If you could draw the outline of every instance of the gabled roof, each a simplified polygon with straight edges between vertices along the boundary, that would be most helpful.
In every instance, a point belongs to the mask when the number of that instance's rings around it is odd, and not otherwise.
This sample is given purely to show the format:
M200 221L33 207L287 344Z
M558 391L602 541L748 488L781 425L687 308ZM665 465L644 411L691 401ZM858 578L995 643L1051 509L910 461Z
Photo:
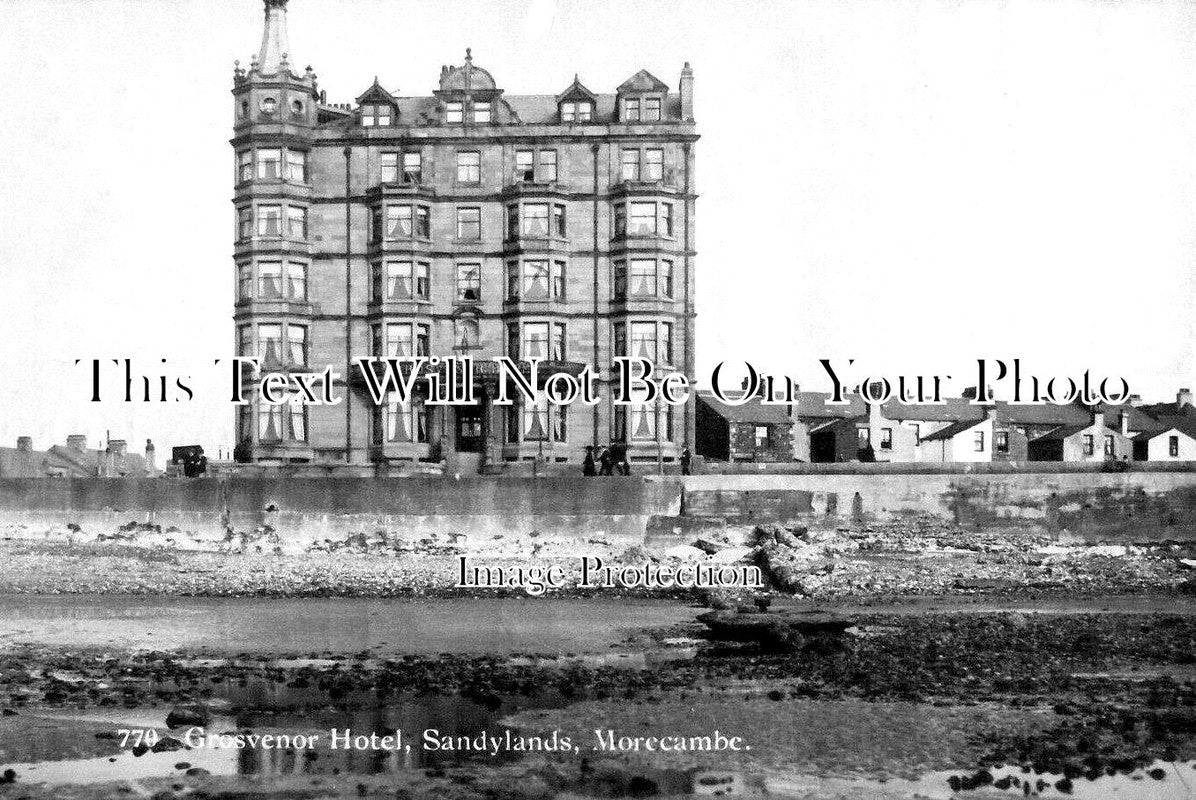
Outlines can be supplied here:
M796 392L794 413L796 417L821 419L832 418L853 418L867 414L867 408L858 394L847 394L844 399L849 402L842 404L827 404L833 395L825 392Z
M1081 424L1060 426L1032 440L1036 442L1043 441L1061 441L1092 427L1091 423L1086 424Z
M1182 409L1172 402L1139 406L1138 410L1145 412L1162 425L1175 428L1187 434L1196 438L1196 408L1186 404Z
M1050 403L1030 404L998 402L999 414L1013 424L1030 425L1081 425L1086 426L1091 424L1091 414L1085 409L1074 404L1060 405Z
M669 87L645 69L641 69L617 88L617 93L622 94L632 92L667 92Z
M556 97L557 103L570 100L587 100L595 103L598 97L579 81L579 77L575 74L572 84L563 92Z
M355 100L358 105L365 103L385 103L397 107L399 101L380 85L376 75L373 84Z
M977 422L985 418L986 414L984 405L974 405L967 398L945 398L942 404L904 404L892 399L882 405L882 415L887 419L895 421L968 421Z
M1176 433L1187 436L1192 439L1196 439L1196 436L1178 427L1167 427L1160 430L1148 431L1144 431L1133 437L1133 441L1138 442L1144 442L1166 435L1170 435Z
M920 437L921 441L938 440L948 440L977 426L985 420L983 419L972 419L955 422L943 428L926 435Z
M1105 416L1105 424L1110 427L1120 427L1121 414L1129 414L1129 429L1133 431L1145 432L1147 431L1160 432L1166 427L1158 420L1139 408L1127 403L1122 404L1101 404L1095 407L1096 411L1102 412Z
M754 398L742 405L726 405L707 393L698 393L697 399L728 421L761 424L792 424L784 405L763 405L758 398Z

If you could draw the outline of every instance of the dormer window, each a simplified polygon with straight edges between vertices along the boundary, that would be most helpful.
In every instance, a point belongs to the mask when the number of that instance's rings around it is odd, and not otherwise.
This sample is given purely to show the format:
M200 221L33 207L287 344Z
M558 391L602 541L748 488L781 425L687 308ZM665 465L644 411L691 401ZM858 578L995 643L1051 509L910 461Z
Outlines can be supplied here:
M642 117L643 121L661 121L661 98L646 98L644 101L643 113Z
M487 124L491 122L491 102L473 102L473 122L481 124Z
M454 101L445 103L445 122L451 124L456 123L458 124L463 122L463 103Z
M393 118L393 111L390 105L383 104L369 104L361 106L361 123L363 127L391 126Z
M593 110L593 104L588 101L566 101L561 104L561 122L587 122L592 120Z
M641 116L640 111L640 99L628 99L624 101L624 108L623 121L630 122L639 121Z

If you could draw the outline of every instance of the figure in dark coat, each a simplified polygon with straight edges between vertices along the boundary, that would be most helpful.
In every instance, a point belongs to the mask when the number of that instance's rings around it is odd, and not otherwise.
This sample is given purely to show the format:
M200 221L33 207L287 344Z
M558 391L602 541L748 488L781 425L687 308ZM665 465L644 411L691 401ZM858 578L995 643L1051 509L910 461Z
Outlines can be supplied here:
M583 476L589 477L597 475L597 472L593 452L593 446L586 446L585 451L585 456L583 460Z
M599 457L599 463L600 467L598 475L603 476L609 476L613 474L612 469L614 465L614 460L610 448L602 448Z
M688 448L684 448L681 453L680 458L681 473L683 476L691 474L691 464L692 458L690 450Z

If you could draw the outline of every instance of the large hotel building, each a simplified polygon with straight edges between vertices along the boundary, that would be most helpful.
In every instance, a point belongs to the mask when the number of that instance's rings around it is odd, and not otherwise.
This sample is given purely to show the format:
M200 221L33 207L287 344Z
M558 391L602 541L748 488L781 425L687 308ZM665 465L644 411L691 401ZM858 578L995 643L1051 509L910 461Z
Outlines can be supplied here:
M578 463L588 446L626 441L632 461L672 463L694 439L693 405L611 405L612 358L637 355L694 377L694 165L693 77L686 64L675 92L646 70L637 71L611 94L595 94L576 77L563 79L558 94L508 96L466 50L463 65L443 67L431 95L404 96L373 81L352 103L328 103L311 67L297 69L286 40L286 0L265 0L265 29L259 55L234 73L236 345L240 355L259 357L264 371L319 371L329 364L342 376L340 405L252 404L237 407L238 459L259 464L318 464L388 474L431 461L458 472L518 470L520 462ZM361 356L471 355L477 362L475 406L426 405L420 400L375 404L351 361ZM592 365L600 374L598 405L493 404L498 376L491 358L542 359L540 374Z

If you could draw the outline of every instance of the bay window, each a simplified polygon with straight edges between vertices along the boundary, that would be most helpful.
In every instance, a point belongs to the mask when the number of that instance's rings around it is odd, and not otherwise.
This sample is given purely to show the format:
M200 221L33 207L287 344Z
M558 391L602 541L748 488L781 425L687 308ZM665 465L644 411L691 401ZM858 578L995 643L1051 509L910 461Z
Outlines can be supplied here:
M282 326L278 324L259 324L258 329L258 357L263 364L277 364L281 362L283 351Z
M264 205L257 208L257 236L279 237L282 233L282 207L275 205Z
M522 208L523 218L521 232L523 236L538 237L547 237L549 232L549 206L545 203L525 203Z
M307 442L307 406L301 402L297 393L292 393L281 403L272 405L261 401L258 410L258 440L267 443L276 443L284 441Z
M566 238L566 232L567 228L566 221L566 207L562 204L553 204L553 234L560 238Z
M430 349L430 329L429 325L404 322L373 326L372 335L372 343L375 356L389 358L420 356L428 356Z
M374 265L372 288L373 299L377 301L426 300L430 299L430 264L426 262L398 261L396 260Z
M250 239L253 234L254 221L252 208L246 207L238 210L238 238L242 241Z
M381 426L377 436L381 443L428 443L427 410L423 403L410 398L405 402L401 402L396 398L390 397L382 408L380 415Z
M386 216L385 229L385 238L389 239L404 238L409 238L413 235L412 206L408 205L387 205L385 211Z
M254 176L253 159L253 154L252 150L244 150L237 153L238 161L238 167L237 174L238 182L244 182L252 180Z
M299 325L287 325L287 340L289 351L289 362L295 365L306 365L307 361L307 327Z
M307 220L308 211L306 208L289 206L287 210L287 215L288 237L295 240L306 241L308 233Z
M284 297L283 284L283 267L282 262L259 262L258 267L259 274L258 291L258 297L262 300L279 300Z
M238 283L237 296L239 300L247 300L251 298L252 294L253 274L252 265L248 264L240 264L238 267Z
M653 202L631 202L629 212L630 221L629 222L628 233L632 235L654 235L657 231L657 205Z
M523 264L522 300L545 300L549 298L549 281L550 273L548 261L539 260L525 260Z
M287 150L286 153L287 180L292 182L303 183L307 182L307 155L304 151L292 150Z
M521 360L544 359L549 358L549 323L524 323L520 351Z
M300 262L287 262L286 269L286 285L287 299L299 301L306 300L307 282L307 264Z
M257 177L260 179L277 179L281 178L281 150L277 149L259 149L257 152Z

